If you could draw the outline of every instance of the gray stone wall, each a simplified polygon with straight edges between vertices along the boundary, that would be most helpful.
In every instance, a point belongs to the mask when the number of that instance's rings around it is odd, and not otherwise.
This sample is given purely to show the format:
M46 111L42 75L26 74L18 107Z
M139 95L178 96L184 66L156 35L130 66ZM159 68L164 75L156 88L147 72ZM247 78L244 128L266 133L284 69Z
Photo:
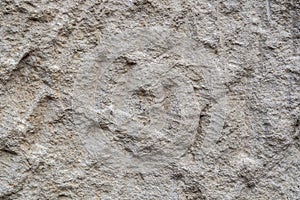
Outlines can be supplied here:
M260 200L269 199L296 200L300 198L300 44L300 1L294 0L100 0L0 0L0 199L92 199L131 199L169 199L174 200L229 199Z

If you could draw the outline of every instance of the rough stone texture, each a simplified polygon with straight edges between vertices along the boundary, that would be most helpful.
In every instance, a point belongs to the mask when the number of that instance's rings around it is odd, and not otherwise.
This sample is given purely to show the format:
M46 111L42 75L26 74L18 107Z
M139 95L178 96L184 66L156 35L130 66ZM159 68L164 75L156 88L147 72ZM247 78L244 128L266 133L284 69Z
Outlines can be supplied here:
M0 190L0 199L185 199L257 199L300 199L300 98L300 1L293 0L93 0L0 0Z

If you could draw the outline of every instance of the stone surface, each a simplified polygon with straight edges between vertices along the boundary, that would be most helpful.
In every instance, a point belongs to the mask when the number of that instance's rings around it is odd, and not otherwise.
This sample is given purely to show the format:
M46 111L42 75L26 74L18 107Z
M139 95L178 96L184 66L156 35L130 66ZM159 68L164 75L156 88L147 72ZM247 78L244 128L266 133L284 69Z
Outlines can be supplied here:
M300 44L300 4L298 0L283 1L275 0L242 1L232 0L94 0L90 1L82 0L0 0L0 199L198 199L300 199Z

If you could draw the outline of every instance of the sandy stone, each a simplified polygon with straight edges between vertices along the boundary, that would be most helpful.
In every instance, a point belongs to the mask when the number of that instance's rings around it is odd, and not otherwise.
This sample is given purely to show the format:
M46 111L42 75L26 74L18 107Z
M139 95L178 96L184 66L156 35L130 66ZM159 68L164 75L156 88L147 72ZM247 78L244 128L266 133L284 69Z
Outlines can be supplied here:
M300 5L297 0L289 1L267 0L249 1L225 0L221 1L195 0L92 0L57 1L45 0L1 0L0 5L0 192L0 199L148 199L250 199L300 199L300 105L300 47L299 42L300 26L299 21Z

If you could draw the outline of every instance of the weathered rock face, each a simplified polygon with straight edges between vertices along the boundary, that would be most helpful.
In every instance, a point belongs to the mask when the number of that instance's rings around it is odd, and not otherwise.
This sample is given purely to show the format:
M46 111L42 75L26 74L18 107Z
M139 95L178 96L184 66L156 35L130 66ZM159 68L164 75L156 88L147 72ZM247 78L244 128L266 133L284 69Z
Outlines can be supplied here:
M299 127L300 99L300 2L296 0L285 1L273 0L243 1L233 0L214 1L204 0L95 0L91 1L79 0L36 0L32 1L18 0L0 0L0 199L198 199L300 199L300 134Z

